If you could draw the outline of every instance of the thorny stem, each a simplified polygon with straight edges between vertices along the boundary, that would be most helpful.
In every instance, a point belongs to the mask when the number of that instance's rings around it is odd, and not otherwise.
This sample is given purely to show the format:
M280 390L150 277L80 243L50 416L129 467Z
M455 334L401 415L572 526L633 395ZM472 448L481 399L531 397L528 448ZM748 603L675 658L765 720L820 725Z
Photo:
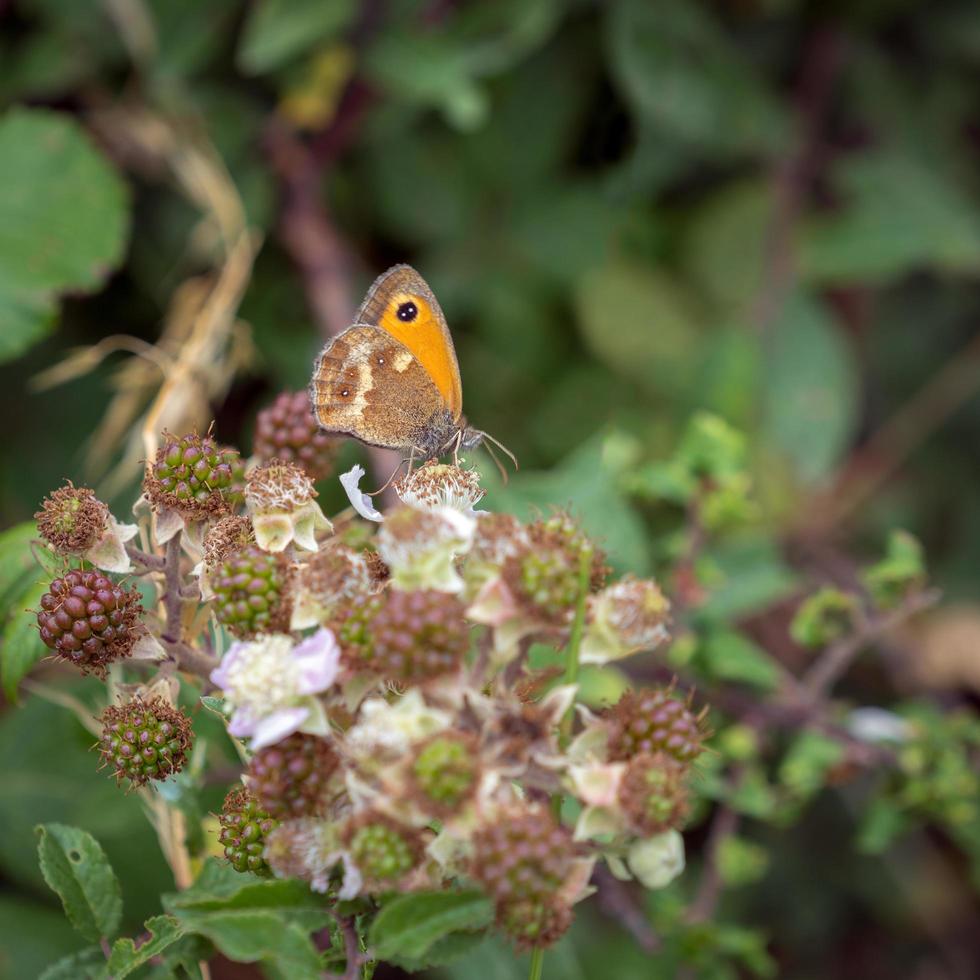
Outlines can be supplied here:
M324 980L358 980L361 966L370 960L370 955L361 953L358 935L353 917L345 917L331 909L332 915L344 940L346 965L343 974L324 973Z
M157 571L162 571L165 566L165 558L146 552L131 544L126 544L126 551L130 558L148 570Z

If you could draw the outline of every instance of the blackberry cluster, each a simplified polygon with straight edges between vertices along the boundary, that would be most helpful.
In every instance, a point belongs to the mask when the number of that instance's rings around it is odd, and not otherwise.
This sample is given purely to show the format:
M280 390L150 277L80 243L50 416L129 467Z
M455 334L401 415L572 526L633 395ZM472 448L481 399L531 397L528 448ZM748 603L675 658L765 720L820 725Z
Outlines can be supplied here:
M495 902L498 926L522 949L553 944L571 924L572 913L560 896L560 889L572 871L577 853L569 833L555 821L547 811L537 809L508 814L498 821L485 825L474 836L470 873L483 887Z
M48 591L41 599L37 619L42 641L60 657L80 667L84 673L92 672L104 677L107 664L129 655L138 637L140 617L143 611L138 590L134 588L127 590L99 572L73 569L52 581Z
M260 633L284 631L288 629L290 613L287 591L288 563L284 555L268 553L253 544L219 564L210 581L215 595L215 612L217 619L239 638L248 638Z
M307 391L282 392L271 405L261 411L257 416L254 443L254 455L261 461L266 462L276 458L300 465L312 479L319 480L329 476L333 469L339 443L318 427L312 413Z
M109 511L107 505L98 499L92 490L85 488L76 488L69 480L64 486L54 491L42 501L41 510L34 514L39 534L60 554L80 554L95 545L109 524Z
M403 684L412 684L457 671L469 647L469 631L464 617L465 609L458 599L449 594L433 590L402 591L393 589L388 591L383 604L371 621L369 627L373 643L371 667L387 680Z
M478 765L475 740L464 732L445 732L433 736L417 747L410 771L410 776L414 799L426 813L436 816L445 816L457 812L460 806L474 795L478 780Z
M691 712L686 704L672 695L668 688L625 693L610 712L608 750L610 761L626 761L642 753L663 752L684 764L692 763L701 752L706 734L699 719Z
M414 869L419 863L423 855L422 841L416 832L397 823L386 815L369 811L356 818L347 830L346 837L348 849L356 866L370 886L377 888L387 884L391 885Z
M248 774L249 789L261 807L272 817L279 820L291 819L315 814L322 806L330 777L337 768L339 760L327 740L303 733L296 733L276 744L260 750L252 758Z
M266 877L272 873L264 857L265 842L279 822L264 811L246 789L239 787L230 791L224 801L222 812L218 817L221 828L218 839L224 847L224 856L238 872L250 871Z
M619 802L634 832L642 836L651 836L682 825L688 814L687 766L664 752L642 753L629 761L619 789Z
M144 481L144 489L153 504L170 507L191 518L198 519L224 514L228 511L233 497L241 491L236 489L236 471L241 465L234 450L221 447L210 437L192 433L177 437L164 431L161 445Z
M184 712L161 697L157 696L144 700L138 697L125 704L107 706L100 717L102 728L99 750L105 764L111 768L118 784L127 778L133 786L143 786L151 780L161 780L181 771L187 760L193 741L193 734L190 720Z

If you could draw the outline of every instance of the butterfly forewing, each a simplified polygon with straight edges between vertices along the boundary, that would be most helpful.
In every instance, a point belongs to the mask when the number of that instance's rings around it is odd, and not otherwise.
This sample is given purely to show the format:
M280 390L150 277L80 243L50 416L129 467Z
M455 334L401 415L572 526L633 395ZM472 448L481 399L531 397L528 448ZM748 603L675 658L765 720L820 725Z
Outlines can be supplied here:
M413 354L428 375L454 420L462 414L462 395L460 374L452 340L445 318L435 297L424 279L409 265L397 265L381 275L372 286L357 315L356 322L380 327L402 344Z

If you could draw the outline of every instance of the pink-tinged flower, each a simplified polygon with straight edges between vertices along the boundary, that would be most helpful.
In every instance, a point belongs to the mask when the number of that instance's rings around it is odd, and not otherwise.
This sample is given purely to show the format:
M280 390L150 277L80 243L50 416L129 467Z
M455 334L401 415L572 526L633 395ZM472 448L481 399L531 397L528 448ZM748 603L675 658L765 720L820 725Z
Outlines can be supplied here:
M329 724L322 704L317 695L329 689L336 681L340 663L340 650L331 631L322 629L294 645L289 636L276 634L234 644L211 675L212 682L222 689L230 716L228 730L233 736L250 738L253 751L271 745L298 731L316 735L328 735Z

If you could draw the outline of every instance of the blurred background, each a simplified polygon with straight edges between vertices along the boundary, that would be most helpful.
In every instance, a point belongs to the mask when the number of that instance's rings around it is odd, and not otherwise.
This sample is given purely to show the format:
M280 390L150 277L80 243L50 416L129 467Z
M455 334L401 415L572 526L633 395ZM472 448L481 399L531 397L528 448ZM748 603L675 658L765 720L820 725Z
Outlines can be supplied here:
M881 556L889 528L904 527L921 540L944 603L892 642L891 657L861 667L849 693L871 705L912 697L945 708L975 704L980 686L980 397L980 7L971 2L747 0L0 0L0 511L4 527L30 518L42 496L67 477L97 487L121 517L136 495L147 432L216 422L217 436L249 453L255 413L282 390L304 388L321 344L345 327L372 278L395 262L410 261L434 287L454 334L469 418L515 451L522 470L487 503L520 512L568 503L606 545L617 569L656 574L675 554L678 516L642 475L672 453L693 413L707 409L745 433L758 519L717 557L731 588L716 621L796 670L807 661L786 633L793 603L812 583L847 580L857 563ZM683 952L698 976L976 977L980 828L919 827L878 857L854 845L859 797L825 792L792 830L763 825L752 831L766 869L724 896L704 960L670 946L656 955L629 941L616 908L584 912L549 968L563 978L674 976ZM35 697L0 713L0 977L28 978L79 943L37 873L31 827L44 819L76 823L100 837L122 878L133 929L173 884L135 797L120 805L111 780L93 777L88 734L61 708ZM489 948L451 976L520 977L527 966ZM682 882L649 900L654 920L690 886ZM97 696L95 681L70 686L50 668L48 682L83 699ZM334 480L320 487L327 511L342 504ZM694 866L706 831L695 821L688 842ZM343 464L364 453L347 445Z

